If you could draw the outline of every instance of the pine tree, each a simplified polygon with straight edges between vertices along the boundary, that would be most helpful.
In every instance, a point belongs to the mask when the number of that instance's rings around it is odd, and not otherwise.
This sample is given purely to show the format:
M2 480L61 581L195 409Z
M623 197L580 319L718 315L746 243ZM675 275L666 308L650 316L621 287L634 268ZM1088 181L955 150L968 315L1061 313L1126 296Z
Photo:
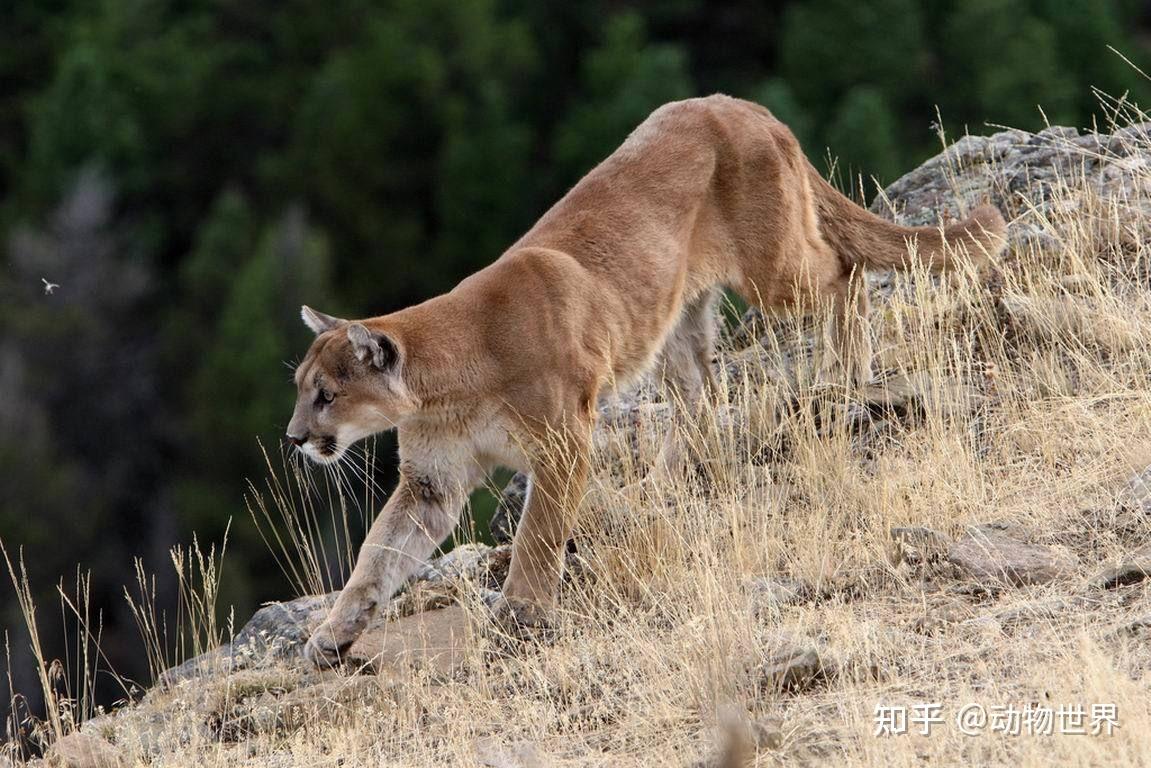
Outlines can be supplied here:
M968 122L972 130L989 123L1025 129L1037 129L1043 125L1040 107L1052 123L1071 122L1075 119L1073 95L1077 87L1072 76L1060 63L1053 26L1029 14L1024 0L969 0L958 5L947 23L944 38L947 88L940 91L946 97L944 119Z
M186 457L186 470L177 498L183 524L208 539L220 535L229 516L247 521L242 501L245 480L264 475L258 440L274 451L291 413L296 391L290 380L289 357L302 355L312 338L299 319L300 305L306 302L335 311L331 298L329 250L325 238L309 226L300 207L292 207L274 224L266 228L252 257L238 265L226 291L219 299L216 324L198 331L210 340L191 375L186 441L195 448ZM253 538L242 545L259 546L253 531L238 525L236 534Z
M895 141L895 121L891 110L880 91L870 86L857 86L848 92L827 132L828 147L832 156L838 158L838 169L853 179L862 174L865 178L876 177L882 184L894 180L900 171L900 157Z
M927 46L919 0L879 0L865 3L852 0L816 0L791 5L785 14L780 34L780 75L793 89L801 104L825 119L853 86L866 84L878 89L890 104L903 108L923 92L924 84L922 77L927 56Z
M555 171L563 186L570 186L617 147L636 126L655 108L667 102L689 97L693 90L685 51L674 45L649 43L642 18L637 13L625 13L614 17L606 23L601 44L588 53L581 66L579 100L556 129L554 149Z

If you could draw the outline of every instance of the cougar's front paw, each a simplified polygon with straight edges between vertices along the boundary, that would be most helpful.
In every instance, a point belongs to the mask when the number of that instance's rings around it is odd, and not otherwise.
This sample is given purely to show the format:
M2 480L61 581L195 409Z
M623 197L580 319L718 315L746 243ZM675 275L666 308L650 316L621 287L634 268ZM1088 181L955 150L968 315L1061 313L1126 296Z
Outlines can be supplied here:
M304 649L305 658L319 668L330 668L346 662L348 650L363 632L376 611L377 601L367 590L352 589L342 592L325 621L313 632Z

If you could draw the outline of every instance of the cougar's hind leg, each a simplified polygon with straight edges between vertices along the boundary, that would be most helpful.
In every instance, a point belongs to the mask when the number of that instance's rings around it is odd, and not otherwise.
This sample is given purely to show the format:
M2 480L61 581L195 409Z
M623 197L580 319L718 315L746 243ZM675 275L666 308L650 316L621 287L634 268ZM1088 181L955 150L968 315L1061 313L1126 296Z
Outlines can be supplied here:
M827 288L827 295L831 302L831 315L827 341L831 349L825 349L824 371L833 382L835 373L853 385L865 385L871 382L873 375L872 369L873 351L870 325L868 317L870 308L865 277L860 270L851 275L842 277Z
M660 374L673 416L651 476L657 478L675 475L687 470L689 455L682 429L686 421L697 417L703 397L713 391L716 385L712 369L715 335L714 303L716 292L710 291L689 303L663 350L660 363Z

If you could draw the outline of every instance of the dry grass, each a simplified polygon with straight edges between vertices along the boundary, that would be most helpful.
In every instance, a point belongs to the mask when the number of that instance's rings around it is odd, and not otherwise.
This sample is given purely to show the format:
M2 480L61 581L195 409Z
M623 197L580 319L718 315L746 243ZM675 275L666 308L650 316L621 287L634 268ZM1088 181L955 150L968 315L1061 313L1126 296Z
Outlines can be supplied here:
M1041 229L1056 246L1015 248L986 274L904 274L876 291L877 366L893 408L876 407L880 393L817 383L808 321L779 319L758 343L723 351L721 392L686 432L699 471L654 489L635 485L657 448L667 407L652 403L614 410L597 435L597 463L576 538L582 575L565 583L557 642L521 656L492 660L488 638L477 630L463 667L448 677L430 670L401 668L377 677L328 678L289 724L249 719L235 742L222 743L203 724L203 713L228 711L316 677L299 671L227 679L151 696L151 707L170 713L160 726L129 717L107 726L136 759L164 765L688 765L721 753L728 719L779 723L782 737L749 756L755 764L915 765L926 761L980 765L1143 765L1151 751L1151 651L1130 622L1151 613L1146 586L1107 590L1089 586L1092 573L1151 539L1151 523L1122 492L1131 473L1151 464L1151 255L1144 235L1151 217L1136 201L1102 196L1073 176L1048 200L1014 198L1011 214ZM1078 559L1076 572L1051 584L988 592L946 569L893 563L889 555L892 526L927 526L956 537L969 525L990 522ZM962 735L953 718L967 703L1013 707L1116 704L1121 727L1112 735ZM808 639L841 673L800 691L782 691L762 678L763 659L787 637ZM944 720L930 736L875 737L877 704L941 703ZM306 561L287 566L302 588L327 586L310 518L274 546L282 557L306 550ZM756 576L791 580L803 594L795 602L772 600L753 587ZM1151 184L1151 169L1134 170L1134 185Z

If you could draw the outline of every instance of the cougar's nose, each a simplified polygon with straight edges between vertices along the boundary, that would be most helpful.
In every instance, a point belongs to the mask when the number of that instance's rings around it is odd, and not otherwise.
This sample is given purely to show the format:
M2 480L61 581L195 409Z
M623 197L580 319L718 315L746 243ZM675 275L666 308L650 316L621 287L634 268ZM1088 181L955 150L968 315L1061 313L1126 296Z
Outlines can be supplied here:
M306 433L298 435L289 433L285 437L288 442L297 447L301 447L307 441L308 437Z

